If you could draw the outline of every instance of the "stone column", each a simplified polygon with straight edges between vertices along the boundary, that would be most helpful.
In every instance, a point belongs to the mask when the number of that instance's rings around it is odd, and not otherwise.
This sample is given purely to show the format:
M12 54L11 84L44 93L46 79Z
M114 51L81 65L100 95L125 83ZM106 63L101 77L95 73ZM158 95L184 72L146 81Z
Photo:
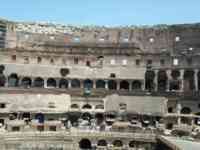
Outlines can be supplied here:
M5 76L6 80L5 78L5 87L8 87L8 81L9 81L7 76Z
M44 88L47 88L47 79L45 77L44 82Z
M93 88L96 89L96 80L93 80Z
M153 71L155 72L154 84L155 86L154 90L157 91L158 91L158 80L157 82L158 78L158 70Z
M167 79L168 77L166 90L168 93L170 90L170 82L172 78L171 75L171 70L167 70Z
M199 69L195 69L194 78L195 87L195 91L198 91L199 87L198 86L198 75Z
M105 80L105 89L108 90L108 80Z
M117 90L120 90L120 81L118 80L116 80L117 84Z
M71 89L71 79L69 79L68 82L68 89Z
M145 78L142 82L141 80L142 86L142 90L145 91L146 90L145 87Z
M82 88L83 90L84 86L84 82L83 84L84 80L80 80L80 88Z
M180 92L184 92L184 69L181 69L180 72L180 79L181 83L180 88Z
M132 91L132 81L129 81L129 91Z
M176 110L178 115L178 119L177 122L179 126L181 123L181 119L180 115L181 113L181 109L182 107L180 103L178 101L176 108Z

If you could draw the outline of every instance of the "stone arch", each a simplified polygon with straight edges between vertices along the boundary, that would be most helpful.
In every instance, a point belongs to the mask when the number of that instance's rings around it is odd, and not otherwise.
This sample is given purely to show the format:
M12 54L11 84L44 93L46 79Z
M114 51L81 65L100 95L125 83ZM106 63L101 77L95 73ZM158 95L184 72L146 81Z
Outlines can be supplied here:
M19 82L19 78L17 74L16 73L12 73L8 78L8 86L13 87L17 87Z
M61 79L59 82L59 88L68 88L68 80L64 79Z
M172 79L177 80L180 76L180 71L178 70L173 70L172 69L171 74Z
M30 77L24 77L21 81L21 86L27 88L31 87L32 83L32 81Z
M92 145L90 140L88 139L82 139L79 143L79 148L82 150L88 150L92 149Z
M37 77L36 79L35 77L34 83L34 87L44 87L44 79L40 78L42 77Z
M125 80L124 80L120 82L120 89L125 90L129 90L129 82Z
M161 69L158 73L158 77L157 81L158 85L158 90L161 91L166 91L167 85L167 81L168 79L166 71L162 70Z
M79 105L77 104L71 104L70 108L71 107L73 109L79 109Z
M82 109L92 109L92 106L90 104L87 104L83 105Z
M92 115L88 112L84 112L81 116L82 119L85 120L91 121L90 120L92 119Z
M97 90L99 88L105 88L105 81L103 80L97 80L96 82L96 86Z
M112 90L116 90L117 88L117 82L114 80L109 80L108 83L108 89Z
M93 88L93 81L89 79L85 79L87 80L83 80L85 81L83 82L84 88L90 89Z
M113 146L116 147L122 147L123 146L123 142L120 140L117 140L113 141Z
M4 72L5 68L5 66L4 65L0 65L0 87L1 87L5 86L6 80L6 78L3 72Z
M96 113L95 116L97 123L96 121L97 125L99 125L103 122L105 118L103 113Z
M132 90L141 90L142 89L142 85L141 81L137 80L136 80L132 82Z
M97 146L101 146L104 147L102 146L106 147L107 145L107 144L106 140L102 139L98 141Z
M130 141L129 143L129 147L134 148L136 144L136 142L134 141Z
M45 118L44 114L40 113L39 113L35 115L35 119L38 120L39 123L44 123Z
M186 70L184 73L184 91L190 91L195 89L194 78L194 71L192 70Z
M178 70L172 70L171 74L172 80L170 82L170 90L179 90L180 88L180 81L178 79L180 76L180 71Z
M155 73L156 72L150 70L146 71L145 76L145 89L149 91L155 90L154 89L154 83Z
M77 79L72 79L71 82L71 87L74 88L80 88L80 81Z
M56 80L53 78L49 78L47 81L47 87L51 87L55 88L57 85Z
M192 111L191 110L189 107L183 107L181 110L181 114L191 114Z

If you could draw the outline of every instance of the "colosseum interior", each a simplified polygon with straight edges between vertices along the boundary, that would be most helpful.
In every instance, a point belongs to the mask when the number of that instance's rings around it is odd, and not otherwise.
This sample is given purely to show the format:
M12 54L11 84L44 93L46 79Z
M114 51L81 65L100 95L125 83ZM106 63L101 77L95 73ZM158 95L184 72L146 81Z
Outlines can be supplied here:
M195 141L200 141L200 103L199 99L200 93L200 24L161 25L153 26L104 27L94 26L70 26L57 24L17 22L0 19L0 138L1 150L108 150L174 150L163 143L162 137L168 136L189 138Z

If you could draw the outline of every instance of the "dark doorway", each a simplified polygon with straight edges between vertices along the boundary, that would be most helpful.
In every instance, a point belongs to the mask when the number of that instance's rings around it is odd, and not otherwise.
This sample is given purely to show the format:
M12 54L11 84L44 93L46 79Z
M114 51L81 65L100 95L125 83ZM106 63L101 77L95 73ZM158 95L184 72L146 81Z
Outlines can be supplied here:
M79 143L79 146L81 150L88 150L92 149L92 146L90 140L86 139L82 139Z

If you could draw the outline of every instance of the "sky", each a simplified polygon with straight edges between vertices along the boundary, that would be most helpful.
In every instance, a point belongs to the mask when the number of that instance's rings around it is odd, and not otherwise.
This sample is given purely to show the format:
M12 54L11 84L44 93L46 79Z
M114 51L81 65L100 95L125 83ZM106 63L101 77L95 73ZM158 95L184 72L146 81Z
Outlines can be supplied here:
M17 21L28 21L33 22L38 21L53 22L65 24L80 25L96 25L115 26L138 25L144 25L167 24L172 24L193 23L200 22L200 0L2 0L0 4L0 18Z

